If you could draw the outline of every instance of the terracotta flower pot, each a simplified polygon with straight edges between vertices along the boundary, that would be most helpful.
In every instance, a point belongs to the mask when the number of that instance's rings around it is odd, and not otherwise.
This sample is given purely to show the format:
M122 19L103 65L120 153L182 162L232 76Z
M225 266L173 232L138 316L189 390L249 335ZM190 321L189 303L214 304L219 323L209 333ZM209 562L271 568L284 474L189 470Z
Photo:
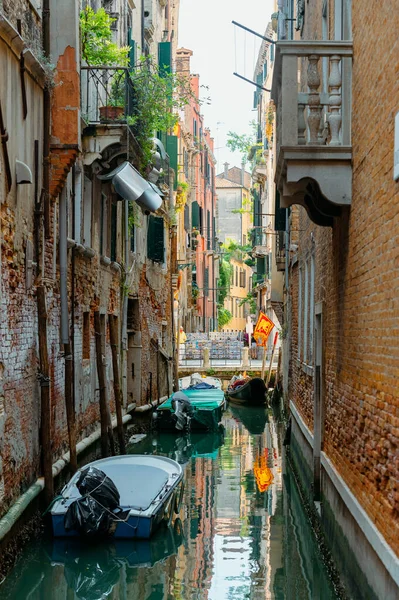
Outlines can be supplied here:
M107 105L109 106L105 106L99 107L100 119L101 122L110 121L120 120L123 116L124 112L124 106L113 106Z

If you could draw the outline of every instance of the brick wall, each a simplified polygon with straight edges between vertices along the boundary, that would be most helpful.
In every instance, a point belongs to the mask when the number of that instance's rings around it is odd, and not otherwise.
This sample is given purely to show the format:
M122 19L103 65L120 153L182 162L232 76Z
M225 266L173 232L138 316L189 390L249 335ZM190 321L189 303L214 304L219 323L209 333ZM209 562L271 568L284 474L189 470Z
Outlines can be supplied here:
M353 75L353 191L352 208L336 221L332 229L310 225L304 210L299 209L300 250L299 261L306 260L310 231L314 232L316 263L316 279L315 302L324 301L325 361L325 450L350 488L396 553L399 553L399 394L398 390L399 354L398 318L399 250L397 239L399 232L399 183L393 181L393 155L394 117L399 108L399 43L397 35L397 21L392 16L392 2L379 5L378 20L370 19L370 12L358 3L353 3L354 70ZM298 295L297 275L294 267L291 278L291 289L293 300L291 382L290 393L308 425L312 430L312 380L305 377L295 363L297 317L295 313L295 299ZM377 38L378 44L369 43Z

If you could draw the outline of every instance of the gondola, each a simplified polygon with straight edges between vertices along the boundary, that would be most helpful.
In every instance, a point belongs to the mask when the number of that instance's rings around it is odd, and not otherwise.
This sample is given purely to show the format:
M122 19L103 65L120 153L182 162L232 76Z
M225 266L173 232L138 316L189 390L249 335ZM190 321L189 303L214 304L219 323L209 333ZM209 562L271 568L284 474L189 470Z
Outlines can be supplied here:
M231 402L246 405L253 405L258 406L263 405L267 402L266 391L266 385L262 378L254 377L247 380L243 378L239 379L235 378L235 380L230 383L226 393ZM242 385L239 384L242 380Z

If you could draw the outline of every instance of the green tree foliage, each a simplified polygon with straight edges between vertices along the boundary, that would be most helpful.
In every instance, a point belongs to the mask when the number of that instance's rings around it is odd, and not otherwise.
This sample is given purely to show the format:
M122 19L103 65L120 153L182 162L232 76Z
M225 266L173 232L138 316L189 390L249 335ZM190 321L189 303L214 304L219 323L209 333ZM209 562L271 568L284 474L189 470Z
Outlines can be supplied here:
M251 148L256 144L257 130L257 123L253 120L248 124L251 129L251 134L244 134L240 135L235 132L229 131L227 135L227 145L229 149L233 152L237 151L242 154L242 160L245 164L248 160L248 154Z
M218 323L220 330L232 320L233 316L230 311L229 311L222 306L218 306Z
M244 298L239 302L239 306L241 306L247 303L249 304L250 308L250 313L252 314L256 314L257 308L256 302L251 292L249 292L245 298Z
M232 278L233 268L229 261L223 258L221 261L219 269L219 281L218 300L218 304L222 307L225 299L229 292Z
M178 74L164 71L160 75L157 63L150 57L141 57L132 75L135 97L135 104L133 115L129 117L128 121L140 146L143 153L142 165L144 169L151 160L153 148L151 139L156 132L169 132L174 128L178 121L177 111L188 104L192 95L192 91L187 79Z
M100 65L109 66L127 66L129 47L120 47L112 41L112 36L111 23L116 20L109 16L103 8L95 12L89 5L80 14L80 27L81 33L82 55L87 64L91 66L96 66Z

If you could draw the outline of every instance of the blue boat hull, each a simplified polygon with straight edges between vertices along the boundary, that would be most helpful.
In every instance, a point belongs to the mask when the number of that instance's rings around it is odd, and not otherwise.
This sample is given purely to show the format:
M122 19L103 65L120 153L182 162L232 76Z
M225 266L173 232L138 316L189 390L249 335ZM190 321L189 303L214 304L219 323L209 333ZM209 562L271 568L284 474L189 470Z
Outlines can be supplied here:
M89 464L111 479L120 495L120 506L122 513L115 512L110 527L105 536L117 539L148 539L162 523L171 523L174 512L178 512L177 506L183 492L183 470L177 462L165 457L142 455L127 455L116 457L109 457ZM53 536L66 538L89 537L103 534L101 527L96 528L97 515L89 509L87 518L91 535L82 527L79 518L67 519L67 530L65 526L65 519L69 509L81 496L76 484L82 471L78 471L64 489L54 503L51 512ZM118 519L118 514L127 515L126 520ZM101 507L101 500L96 500ZM94 522L89 521L94 515Z

